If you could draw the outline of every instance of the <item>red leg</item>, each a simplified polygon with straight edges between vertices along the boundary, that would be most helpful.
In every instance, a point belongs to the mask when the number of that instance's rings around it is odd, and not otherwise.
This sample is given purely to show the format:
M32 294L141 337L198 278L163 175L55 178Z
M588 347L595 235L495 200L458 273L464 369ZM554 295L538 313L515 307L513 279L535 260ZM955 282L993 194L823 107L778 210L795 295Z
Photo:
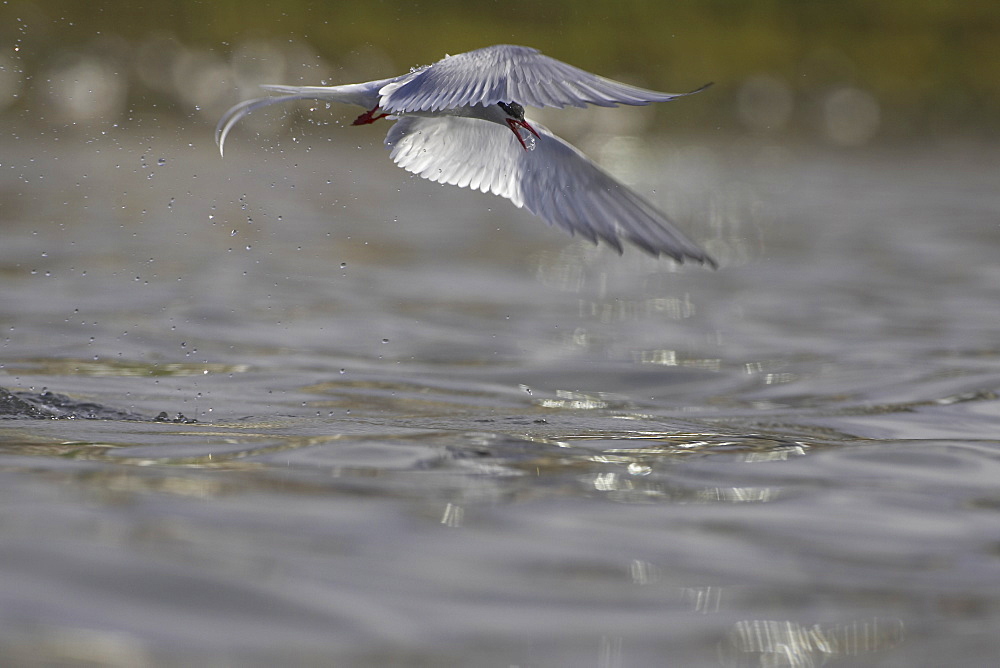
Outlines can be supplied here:
M372 109L361 114L351 124L357 126L357 125L370 124L380 119L388 116L390 114L382 113L376 113L380 111L378 105Z

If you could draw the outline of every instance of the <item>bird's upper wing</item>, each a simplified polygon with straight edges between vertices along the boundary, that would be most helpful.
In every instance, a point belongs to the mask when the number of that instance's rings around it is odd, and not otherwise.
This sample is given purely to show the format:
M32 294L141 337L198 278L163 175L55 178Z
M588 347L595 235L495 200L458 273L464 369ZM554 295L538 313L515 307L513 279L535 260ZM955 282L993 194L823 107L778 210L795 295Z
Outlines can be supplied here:
M655 256L665 254L680 262L686 258L715 266L714 260L685 236L662 214L643 198L602 170L579 151L538 124L532 124L539 134L532 151L522 148L510 131L501 125L464 117L442 116L438 117L403 117L393 127L385 138L394 162L406 170L433 181L492 192L526 208L546 221L596 243L600 238L622 253L622 241L628 241Z
M487 106L501 102L514 102L533 107L583 107L589 104L602 106L639 105L665 101L702 90L676 94L653 91L611 80L585 71L544 55L534 48L508 45L496 45L452 56L391 82L382 88L380 106L385 110L395 112L434 111L464 106L480 105Z

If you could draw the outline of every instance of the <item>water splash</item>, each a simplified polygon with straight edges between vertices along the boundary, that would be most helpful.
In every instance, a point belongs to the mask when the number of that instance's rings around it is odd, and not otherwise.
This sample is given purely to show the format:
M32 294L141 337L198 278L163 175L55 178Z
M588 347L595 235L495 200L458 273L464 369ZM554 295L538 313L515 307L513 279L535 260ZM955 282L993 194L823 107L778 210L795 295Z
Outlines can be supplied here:
M524 131L521 137L522 142L526 150L531 151L535 149L536 145L536 137L530 132ZM519 129L519 134L521 132Z

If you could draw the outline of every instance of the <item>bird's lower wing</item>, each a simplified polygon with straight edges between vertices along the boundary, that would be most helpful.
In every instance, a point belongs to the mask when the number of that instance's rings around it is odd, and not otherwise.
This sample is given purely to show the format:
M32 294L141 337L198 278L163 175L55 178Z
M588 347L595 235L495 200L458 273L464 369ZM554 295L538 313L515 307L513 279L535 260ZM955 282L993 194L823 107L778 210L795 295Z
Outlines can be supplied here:
M667 255L679 262L689 259L716 267L715 261L699 246L684 235L667 217L644 198L600 168L576 148L537 124L532 124L542 137L537 141L535 150L520 157L524 165L524 176L521 182L521 192L525 207L545 220L573 231L581 232L593 241L596 235L621 252L621 239L629 242L654 256Z
M385 144L390 148L393 161L402 168L429 180L491 193L509 199L520 208L523 204L519 187L520 176L522 167L512 146L523 152L511 132L499 125L485 121L451 116L429 117L406 116L398 120L386 135Z
M540 135L531 151L522 148L510 131L500 125L470 118L444 116L440 117L403 117L389 132L386 141L396 165L430 180L491 192L507 198L548 222L596 243L601 239L622 253L622 241L628 241L654 256L667 255L680 262L689 259L715 266L714 260L681 232L649 202L602 170L579 151L538 124L531 124Z

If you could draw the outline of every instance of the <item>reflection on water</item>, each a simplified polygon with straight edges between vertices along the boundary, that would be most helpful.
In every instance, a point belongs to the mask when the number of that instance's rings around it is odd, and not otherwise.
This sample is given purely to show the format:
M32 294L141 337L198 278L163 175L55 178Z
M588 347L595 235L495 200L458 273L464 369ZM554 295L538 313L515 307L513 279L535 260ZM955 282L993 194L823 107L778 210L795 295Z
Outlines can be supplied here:
M889 650L899 645L905 637L905 626L901 621L873 619L825 627L815 625L807 628L791 622L754 620L737 623L719 650L724 658L722 664L728 666L746 666L771 665L808 667L824 665L833 659L871 660L870 654Z

